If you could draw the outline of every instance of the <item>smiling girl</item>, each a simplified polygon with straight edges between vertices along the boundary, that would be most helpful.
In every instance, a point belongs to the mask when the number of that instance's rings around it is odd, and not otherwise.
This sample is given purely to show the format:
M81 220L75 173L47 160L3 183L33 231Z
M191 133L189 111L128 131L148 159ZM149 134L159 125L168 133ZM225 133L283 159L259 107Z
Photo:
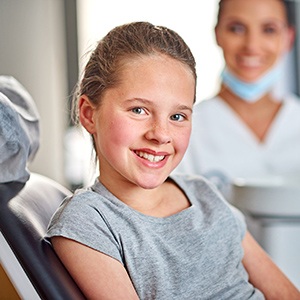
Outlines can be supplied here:
M117 27L101 40L88 61L79 89L77 110L80 122L92 136L99 163L100 175L91 187L76 191L74 195L66 199L52 218L48 233L55 250L88 299L218 299L264 299L263 293L270 299L279 295L280 299L297 299L299 293L275 266L247 232L241 214L228 205L208 182L201 177L169 176L182 158L188 145L196 84L195 62L192 53L180 36L170 29L144 22L136 22Z

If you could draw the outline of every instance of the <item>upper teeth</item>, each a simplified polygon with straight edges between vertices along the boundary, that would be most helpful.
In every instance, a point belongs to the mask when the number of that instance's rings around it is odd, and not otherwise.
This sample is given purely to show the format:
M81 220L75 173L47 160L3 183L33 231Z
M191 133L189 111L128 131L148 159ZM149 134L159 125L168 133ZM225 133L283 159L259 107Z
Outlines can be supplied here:
M260 62L261 63L259 58L255 57L247 57L245 56L241 58L242 63L244 63L244 64L249 66L250 67L255 67L260 66Z
M137 155L146 159L150 161L151 162L156 162L160 161L164 159L164 156L157 156L143 152L139 151L136 152Z

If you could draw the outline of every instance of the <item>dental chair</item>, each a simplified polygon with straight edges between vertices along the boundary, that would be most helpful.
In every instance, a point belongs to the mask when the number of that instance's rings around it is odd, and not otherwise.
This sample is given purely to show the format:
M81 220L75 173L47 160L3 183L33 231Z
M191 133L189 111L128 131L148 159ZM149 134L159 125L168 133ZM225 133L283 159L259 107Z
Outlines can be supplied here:
M82 293L56 255L50 243L43 238L45 234L49 220L65 196L70 194L69 191L54 181L44 176L32 172L29 180L25 184L20 182L0 183L0 261L3 267L16 289L21 298L31 300L37 299L62 300L70 300L85 299Z

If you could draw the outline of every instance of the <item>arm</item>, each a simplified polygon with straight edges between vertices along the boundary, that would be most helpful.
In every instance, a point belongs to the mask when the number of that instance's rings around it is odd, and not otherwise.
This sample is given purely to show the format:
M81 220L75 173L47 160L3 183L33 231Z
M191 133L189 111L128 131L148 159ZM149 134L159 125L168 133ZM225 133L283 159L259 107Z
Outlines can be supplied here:
M100 252L90 248L84 245L69 239L61 237L53 237L51 241L56 252L84 294L89 299L99 299L108 300L119 299L130 300L139 299L131 281L125 269L121 263L114 259Z
M249 275L249 281L264 294L265 298L269 300L300 300L300 293L297 289L287 278L280 270L272 261L269 257L248 232L247 232L243 242L244 253L243 264Z

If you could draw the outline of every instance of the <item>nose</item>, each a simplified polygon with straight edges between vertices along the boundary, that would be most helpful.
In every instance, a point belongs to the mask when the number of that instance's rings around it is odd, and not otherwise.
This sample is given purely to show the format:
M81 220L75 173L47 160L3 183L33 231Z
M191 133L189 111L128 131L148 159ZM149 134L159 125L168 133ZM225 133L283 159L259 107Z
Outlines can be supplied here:
M244 42L244 46L247 50L251 52L255 52L258 51L261 46L263 41L261 40L260 35L258 32L253 30L254 31L249 30L245 36Z
M171 142L172 140L171 135L168 124L163 122L155 122L151 124L145 135L146 139L151 140L151 141L156 143L157 144L166 144Z

